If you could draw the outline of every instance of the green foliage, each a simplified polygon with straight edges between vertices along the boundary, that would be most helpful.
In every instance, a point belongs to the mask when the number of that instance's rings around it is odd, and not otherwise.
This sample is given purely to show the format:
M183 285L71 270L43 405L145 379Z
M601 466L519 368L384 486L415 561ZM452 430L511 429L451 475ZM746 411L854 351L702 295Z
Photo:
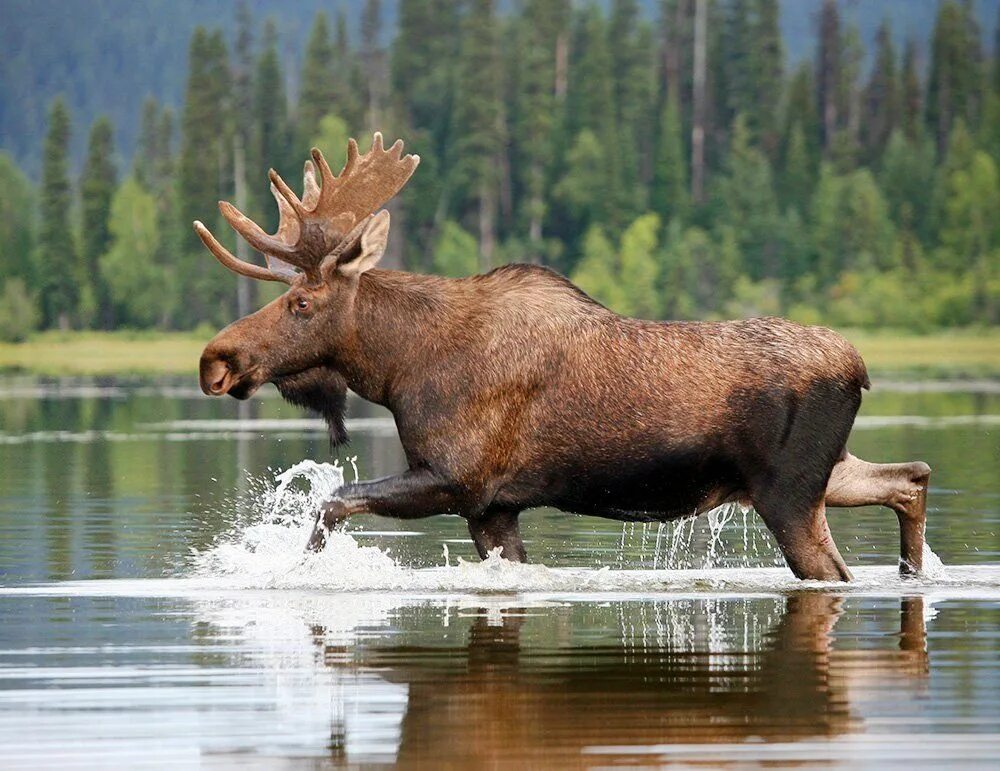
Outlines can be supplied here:
M583 239L582 256L571 278L580 288L594 299L608 307L616 310L622 308L627 302L620 280L618 259L613 246L601 228L595 225L589 228Z
M99 258L100 273L110 290L110 299L124 324L143 327L150 326L162 320L169 313L172 296L165 269L155 262L161 239L158 223L156 200L135 178L128 178L119 188L112 200L110 222L111 248Z
M433 266L434 272L444 276L459 277L475 274L478 267L478 245L475 237L463 229L456 223L449 220L442 227L433 252Z
M8 278L4 284L0 297L0 341L7 342L19 342L25 340L31 332L37 328L40 318L38 308L37 299L29 293L26 282L21 278Z
M35 232L34 221L36 203L34 190L30 182L6 152L0 152L0 277L10 278L19 277L30 283L34 277L30 257L34 247Z
M108 118L100 118L92 127L89 140L87 157L80 183L81 217L81 246L82 270L78 279L82 286L88 286L92 294L98 323L104 328L110 328L112 321L111 308L106 287L100 277L97 260L108 248L110 237L109 223L111 204L117 182L117 176L113 161L113 129Z
M658 234L662 223L656 214L651 213L640 216L622 234L619 256L619 280L623 290L623 302L618 311L627 315L646 318L659 318L662 307L658 283L659 266L657 262Z
M801 320L863 326L927 326L998 323L1000 57L982 52L972 3L956 0L906 10L923 21L937 14L926 95L917 54L927 40L908 39L899 61L889 20L878 29L869 3L845 12L837 0L812 0L817 56L786 73L779 12L802 19L801 6L770 0L708 0L706 39L696 40L693 1L662 0L655 29L643 16L648 2L443 0L365 1L358 44L346 14L316 15L304 41L286 39L292 29L306 29L300 8L260 26L244 2L236 8L230 61L223 32L197 27L191 35L186 90L176 139L172 111L151 98L127 120L114 117L124 147L138 134L132 173L117 185L110 124L94 123L83 168L71 168L69 114L64 103L53 104L44 158L38 196L7 156L0 157L0 276L24 278L46 326L130 324L211 327L232 319L238 283L208 255L190 227L199 218L233 251L237 240L217 212L217 200L232 200L270 232L278 219L264 176L272 166L297 189L308 146L319 145L335 168L343 162L347 136L357 136L364 151L374 127L422 156L420 170L394 203L391 265L461 276L506 261L543 262L569 273L595 298L622 312L651 317L710 318L785 313ZM299 78L286 79L288 51L304 50ZM395 37L387 42L379 19L395 14ZM695 79L695 52L705 53L705 82ZM6 78L0 92L18 91L17 79ZM9 124L11 110L0 110L0 124Z
M51 107L49 130L46 136L41 195L40 222L35 259L43 321L48 326L57 326L63 329L69 328L79 300L76 250L69 218L72 201L72 192L68 175L68 145L70 137L70 116L64 100L58 97Z

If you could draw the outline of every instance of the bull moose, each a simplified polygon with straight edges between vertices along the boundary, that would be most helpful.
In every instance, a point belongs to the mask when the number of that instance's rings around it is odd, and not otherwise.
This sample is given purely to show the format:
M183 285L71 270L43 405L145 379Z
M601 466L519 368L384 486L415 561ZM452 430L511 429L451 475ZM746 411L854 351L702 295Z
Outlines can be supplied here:
M300 199L273 169L268 173L281 218L272 236L226 201L218 205L227 222L266 259L266 267L237 259L198 221L195 232L221 263L242 276L289 284L285 294L222 330L203 350L199 378L204 393L247 399L264 383L274 383L284 399L322 414L335 444L346 440L344 417L347 389L392 411L409 468L396 476L346 485L321 510L308 549L322 549L329 529L351 515L364 512L405 519L446 513L464 516L480 556L499 546L507 560L526 560L517 518L523 510L541 506L624 521L659 522L691 516L732 501L752 505L774 536L796 577L850 581L851 574L830 535L825 508L883 505L897 512L901 536L900 572L906 576L921 571L929 468L925 463L873 464L849 454L845 445L869 379L861 356L847 341L830 330L771 317L727 322L648 321L618 316L551 269L516 263L461 280L375 268L387 245L390 215L380 208L400 190L418 166L418 155L404 155L401 140L386 149L379 133L363 156L352 138L342 172L336 177L317 148L304 166L304 194Z

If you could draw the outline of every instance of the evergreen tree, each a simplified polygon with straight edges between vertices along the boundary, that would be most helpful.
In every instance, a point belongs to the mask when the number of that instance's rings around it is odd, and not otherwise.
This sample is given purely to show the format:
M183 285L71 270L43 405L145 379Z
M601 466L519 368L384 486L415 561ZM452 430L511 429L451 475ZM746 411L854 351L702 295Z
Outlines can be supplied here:
M616 311L620 309L628 302L620 279L619 262L613 246L600 226L594 224L585 232L581 259L571 277L574 283L595 300Z
M30 257L34 249L36 200L35 192L30 181L6 152L0 151L0 283L14 279L22 279L25 285L32 286L34 277Z
M303 155L308 149L308 143L317 133L320 121L326 114L338 114L345 118L343 106L338 104L336 84L338 75L334 69L334 46L330 39L327 16L323 11L318 11L315 17L304 55L299 92L298 109L296 113L298 137L296 149Z
M751 58L753 81L752 104L754 129L762 148L772 161L777 158L780 138L779 109L783 88L784 74L783 51L779 21L780 12L778 0L755 0L751 29Z
M981 58L980 43L973 20L971 9L952 0L946 0L940 6L935 24L931 49L931 65L927 90L926 119L928 128L936 138L939 153L943 153L954 121L961 117L969 127L975 125L979 107L981 72L979 63Z
M527 0L520 22L515 27L520 44L517 48L515 66L517 89L514 94L511 137L512 149L511 164L520 196L520 220L526 227L529 253L525 256L531 261L537 261L542 255L543 224L547 213L548 164L558 139L556 132L564 120L562 112L563 101L557 94L557 62L560 40L564 41L568 30L570 3L566 0Z
M685 156L679 105L676 97L671 93L665 101L661 122L650 204L653 211L660 215L664 222L669 222L676 218L684 219L687 215L689 203L687 176L687 161Z
M461 46L458 65L458 97L455 117L460 178L468 190L470 198L476 201L481 268L490 269L496 240L496 214L498 194L500 160L505 136L502 110L498 44L493 0L473 0L463 21Z
M574 137L566 164L566 178L596 174L602 177L603 199L599 205L601 220L614 229L625 225L625 217L619 206L624 197L621 192L622 176L621 146L613 110L608 107L614 103L611 56L608 47L607 25L598 7L592 5L585 8L577 15L574 25L567 99L567 136ZM583 172L573 167L573 155L591 149L592 139L600 155L590 160L597 162L596 168ZM584 232L590 222L585 220L578 232ZM587 138L581 135L586 128Z
M920 130L922 104L920 79L917 71L916 54L916 46L912 40L908 40L904 50L901 77L901 82L899 91L901 103L901 125L907 137L911 140L916 139Z
M293 179L294 160L290 158L291 133L288 114L288 105L284 80L277 48L277 35L274 21L269 19L265 24L261 51L257 60L254 80L253 121L256 146L251 156L253 162L248 173L251 184L264 179L268 168L273 167L286 179ZM275 207L262 202L258 210L261 216L260 223L271 233L277 228L277 212Z
M639 40L638 27L638 0L613 0L607 31L611 63L612 115L618 134L614 140L618 146L616 153L615 186L608 192L615 196L615 204L624 218L632 218L642 203L640 186L638 145L643 134L640 130L644 101L651 96L645 87L644 78L651 74L651 69L643 57L644 51L648 51Z
M801 215L804 211L814 184L815 168L801 123L796 122L791 130L785 155L780 188L782 206L793 208Z
M917 140L908 139L901 130L896 130L889 141L882 157L879 185L885 196L893 222L901 229L914 233L927 246L931 241L931 197L928 192L933 190L935 183L934 150L932 142L925 137Z
M45 139L36 262L43 324L68 330L77 307L78 297L76 250L69 218L72 198L68 172L68 147L71 129L69 112L63 97L57 97L52 104L49 115L49 128Z
M896 56L891 34L887 23L883 22L876 35L876 48L875 61L864 95L864 140L865 160L871 164L880 157L895 127L899 112L900 102L896 69Z
M816 74L817 111L820 118L820 133L822 146L826 151L830 148L839 125L838 118L838 91L841 81L841 70L842 60L840 24L836 0L823 0L820 16Z
M787 104L785 117L786 123L783 134L783 143L786 169L789 165L788 156L794 129L797 125L802 131L809 169L817 168L821 153L821 126L815 98L815 83L812 70L804 61L795 71L788 86Z
M778 209L770 165L761 151L751 143L749 130L743 116L737 116L731 132L731 143L725 176L717 184L717 195L720 212L718 221L720 225L729 227L737 236L740 251L744 256L749 273L755 279L778 276L780 272L780 258L775 249L775 238L778 228Z
M110 242L109 222L112 197L117 183L117 177L113 159L113 130L109 119L102 117L92 125L88 143L88 152L80 183L82 225L81 250L82 264L81 285L91 296L87 304L92 305L98 324L108 330L114 323L107 287L101 279L98 267L98 259L107 249ZM81 301L81 311L85 304Z
M184 317L178 322L188 326L206 320L219 322L232 316L233 285L229 277L207 258L202 245L191 229L191 221L204 220L209 226L221 224L221 218L217 214L217 200L231 198L231 153L229 104L230 84L227 53L221 32L210 33L199 26L192 36L189 59L189 72L182 122L181 148L178 167L178 218L175 226L180 229L179 289L184 299ZM220 235L226 231L216 226L212 231Z

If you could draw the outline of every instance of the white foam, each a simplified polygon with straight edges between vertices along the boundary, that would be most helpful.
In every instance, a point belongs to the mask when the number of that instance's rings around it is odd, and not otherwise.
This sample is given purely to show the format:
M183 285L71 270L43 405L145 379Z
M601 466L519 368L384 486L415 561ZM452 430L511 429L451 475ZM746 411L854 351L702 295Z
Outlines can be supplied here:
M733 511L721 512L713 518L707 558L681 558L691 547L692 519L678 522L671 533L657 538L665 552L659 569L553 568L540 564L516 564L503 559L499 550L492 551L484 562L446 561L443 567L411 568L376 546L361 546L348 530L331 532L325 550L315 553L305 551L321 503L335 496L345 477L341 466L304 460L270 480L253 482L252 492L233 509L245 512L233 517L232 529L207 550L192 554L187 571L189 577L155 587L149 584L142 591L220 591L238 589L298 589L349 592L397 592L411 594L501 593L540 594L660 593L771 594L803 589L834 588L841 592L897 595L966 590L1000 596L1000 566L944 566L928 547L925 551L925 570L921 577L902 579L894 565L852 567L856 580L850 584L797 580L786 567L720 567L713 563L720 530L732 517Z

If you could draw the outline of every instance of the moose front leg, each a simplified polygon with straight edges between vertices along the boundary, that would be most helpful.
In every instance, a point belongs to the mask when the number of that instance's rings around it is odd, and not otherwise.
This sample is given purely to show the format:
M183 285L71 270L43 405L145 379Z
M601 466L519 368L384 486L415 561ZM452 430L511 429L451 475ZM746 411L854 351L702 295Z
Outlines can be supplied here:
M477 505L468 490L427 470L411 470L399 475L346 485L339 490L336 497L324 504L307 547L311 551L319 551L324 547L327 534L335 525L354 514L367 513L402 519L422 518L438 514L466 514Z

